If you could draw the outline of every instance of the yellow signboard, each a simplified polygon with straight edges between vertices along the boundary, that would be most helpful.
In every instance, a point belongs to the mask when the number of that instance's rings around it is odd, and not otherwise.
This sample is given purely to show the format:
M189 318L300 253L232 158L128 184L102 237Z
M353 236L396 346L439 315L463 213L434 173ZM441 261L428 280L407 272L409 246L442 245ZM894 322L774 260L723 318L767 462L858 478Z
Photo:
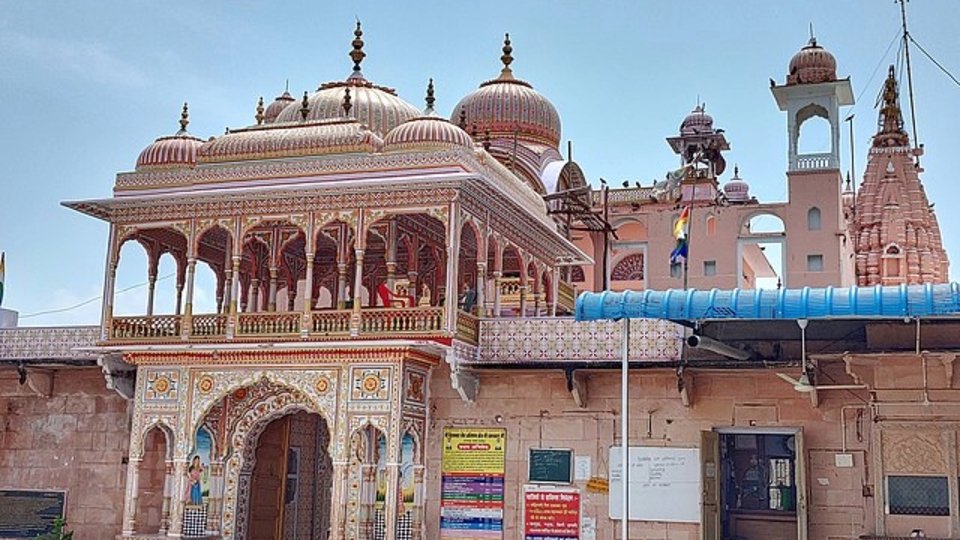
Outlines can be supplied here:
M445 428L443 436L442 461L442 473L456 473L505 474L505 462L506 430L502 428Z

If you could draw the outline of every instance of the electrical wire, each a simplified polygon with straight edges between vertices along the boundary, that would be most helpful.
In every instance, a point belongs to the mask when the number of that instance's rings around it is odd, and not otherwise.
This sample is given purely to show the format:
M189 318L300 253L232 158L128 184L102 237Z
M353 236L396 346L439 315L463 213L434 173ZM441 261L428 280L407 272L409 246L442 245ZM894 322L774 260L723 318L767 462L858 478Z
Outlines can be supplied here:
M912 43L916 45L919 50L937 67L945 74L956 84L960 87L960 80L956 77L939 62L935 59L914 39L912 35L909 35L909 38Z
M880 58L867 81L864 85L856 99L853 111L856 109L856 104L859 104L861 99L866 91L870 86L881 66L887 58L892 47L898 40L900 37L900 31L898 27L897 31Z
M102 299L102 295L100 295L68 307L42 311L19 316L20 319L25 319L39 316L66 312L74 310L96 301ZM149 281L123 288L115 293L120 294L148 285ZM155 281L160 282L174 276L174 272L160 277Z

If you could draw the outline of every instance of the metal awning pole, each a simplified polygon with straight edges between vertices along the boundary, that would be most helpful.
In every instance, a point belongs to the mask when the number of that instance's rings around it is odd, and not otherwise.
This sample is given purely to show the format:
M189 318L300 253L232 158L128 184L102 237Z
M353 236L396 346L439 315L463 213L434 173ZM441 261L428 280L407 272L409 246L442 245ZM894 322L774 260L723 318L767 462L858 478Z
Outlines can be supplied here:
M623 332L621 378L621 487L622 511L621 540L629 539L629 451L628 428L629 408L628 375L629 363L628 356L629 350L630 318L623 318Z

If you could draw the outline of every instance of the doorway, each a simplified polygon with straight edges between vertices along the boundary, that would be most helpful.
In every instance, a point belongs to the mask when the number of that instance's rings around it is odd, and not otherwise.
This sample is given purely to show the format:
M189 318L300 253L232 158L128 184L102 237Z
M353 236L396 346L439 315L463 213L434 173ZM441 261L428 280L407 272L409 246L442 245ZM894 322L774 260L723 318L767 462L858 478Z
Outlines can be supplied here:
M297 412L274 420L264 428L256 444L256 459L252 474L249 505L248 540L325 540L329 535L330 502L332 483L332 462L328 452L330 436L326 423L320 415L304 412Z
M744 430L705 433L702 452L704 459L704 540L806 540L805 487L802 442L802 433L793 430L762 431Z

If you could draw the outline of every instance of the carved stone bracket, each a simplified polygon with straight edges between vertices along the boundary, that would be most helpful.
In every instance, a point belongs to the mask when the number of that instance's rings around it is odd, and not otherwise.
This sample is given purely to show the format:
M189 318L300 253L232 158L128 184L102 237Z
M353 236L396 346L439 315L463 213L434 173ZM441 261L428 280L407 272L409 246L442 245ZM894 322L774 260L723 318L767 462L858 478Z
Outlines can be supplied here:
M98 363L101 367L106 383L107 388L115 391L122 397L128 400L132 400L135 394L136 372L136 367L126 363L122 359L122 355L116 354L107 354L99 357Z
M449 349L446 354L446 360L450 367L451 384L453 389L457 391L463 401L471 403L474 403L479 392L480 381L479 376L475 371L467 369L463 364L463 360L457 353L456 349Z
M565 376L567 389L570 393L576 405L582 409L587 407L587 378L583 373L573 369L565 369Z

